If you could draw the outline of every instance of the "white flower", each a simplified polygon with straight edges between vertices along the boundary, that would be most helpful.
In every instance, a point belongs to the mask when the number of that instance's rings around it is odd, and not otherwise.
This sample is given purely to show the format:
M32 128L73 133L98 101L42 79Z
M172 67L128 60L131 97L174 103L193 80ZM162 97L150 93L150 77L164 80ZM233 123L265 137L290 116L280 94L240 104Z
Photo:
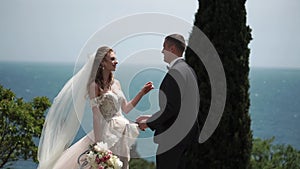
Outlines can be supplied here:
M107 143L102 142L98 142L98 143L91 145L89 150L91 150L86 153L86 160L90 166L91 169L98 169L103 167L107 169L122 169L120 168L124 165L123 164L118 157L111 152L108 148L108 147Z
M121 169L122 165L123 167L123 162L121 161L120 160L117 156L112 156L107 162L109 163L107 164L114 166L114 169Z
M108 151L108 148L107 143L100 142L96 142L98 143L94 146L95 151L100 152Z
M121 169L123 165L123 162L118 159L114 160L116 161L115 164L115 168L117 169Z

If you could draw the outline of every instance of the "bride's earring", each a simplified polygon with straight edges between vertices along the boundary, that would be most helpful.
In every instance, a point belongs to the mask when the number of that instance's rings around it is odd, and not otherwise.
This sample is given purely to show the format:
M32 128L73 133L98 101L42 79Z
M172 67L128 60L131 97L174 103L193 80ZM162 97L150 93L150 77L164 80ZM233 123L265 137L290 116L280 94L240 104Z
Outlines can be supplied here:
M100 69L104 70L104 67L101 63L99 67L101 68Z

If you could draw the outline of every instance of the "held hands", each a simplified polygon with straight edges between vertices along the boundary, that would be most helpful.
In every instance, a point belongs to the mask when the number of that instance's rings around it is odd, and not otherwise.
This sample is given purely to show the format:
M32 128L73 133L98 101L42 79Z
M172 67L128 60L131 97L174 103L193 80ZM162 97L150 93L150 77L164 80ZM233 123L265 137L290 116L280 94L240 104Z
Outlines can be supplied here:
M148 129L147 122L146 124L147 120L152 116L150 115L143 115L139 116L136 120L137 124L138 122L138 126L143 132L147 127Z
M141 90L141 91L143 94L143 95L147 94L150 90L154 89L153 83L150 81L146 83Z
M150 115L142 115L140 116L136 119L136 123L137 122L139 128L143 131L147 128L148 128L147 123L146 125L147 120L152 116ZM143 95L147 94L150 90L154 89L153 83L150 81L151 82L147 82L143 87L141 90L141 92Z

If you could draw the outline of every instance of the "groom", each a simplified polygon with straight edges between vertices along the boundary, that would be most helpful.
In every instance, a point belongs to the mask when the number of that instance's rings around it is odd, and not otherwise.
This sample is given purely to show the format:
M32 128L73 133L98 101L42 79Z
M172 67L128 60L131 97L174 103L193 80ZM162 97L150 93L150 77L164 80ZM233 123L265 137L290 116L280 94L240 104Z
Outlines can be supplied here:
M184 60L182 56L185 49L186 48L185 41L182 35L176 34L171 34L165 38L162 51L164 57L164 61L169 64L168 69L169 69L160 86L159 103L160 110L152 115L148 115L140 116L137 121L141 130L144 130L149 127L150 129L154 131L154 142L158 144L156 156L156 163L157 169L184 169L185 167L184 161L186 149L187 149L188 145L198 138L199 129L197 121L197 117L199 106L199 94L198 90L197 79L192 69Z

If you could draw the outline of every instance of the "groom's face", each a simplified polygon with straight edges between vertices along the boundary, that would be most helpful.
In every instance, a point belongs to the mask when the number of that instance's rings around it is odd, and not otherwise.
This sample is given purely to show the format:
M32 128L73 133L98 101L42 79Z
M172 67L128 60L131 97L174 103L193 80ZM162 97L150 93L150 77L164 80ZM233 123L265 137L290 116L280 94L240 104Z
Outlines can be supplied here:
M164 60L166 63L170 63L174 58L174 54L172 52L172 47L173 49L172 45L171 45L166 41L164 41L163 46L162 52L164 56Z

